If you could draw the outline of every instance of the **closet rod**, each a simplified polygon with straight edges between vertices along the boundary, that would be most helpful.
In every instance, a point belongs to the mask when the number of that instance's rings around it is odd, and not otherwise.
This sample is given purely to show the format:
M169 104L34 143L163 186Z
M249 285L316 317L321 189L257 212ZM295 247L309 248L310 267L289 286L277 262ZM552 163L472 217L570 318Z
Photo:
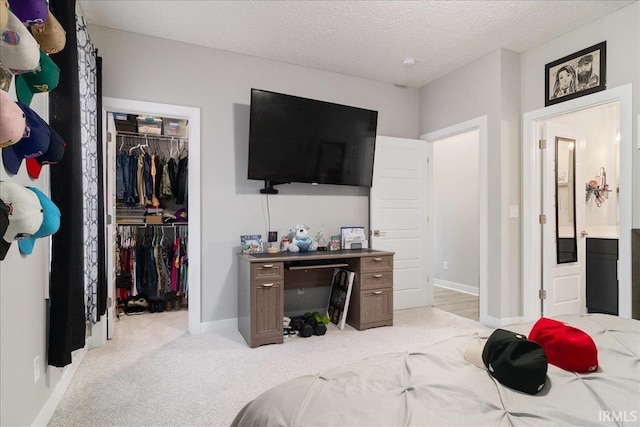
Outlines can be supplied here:
M130 223L124 222L126 223L116 223L116 226L120 227L129 226L145 228L150 227L167 227L176 228L182 226L188 226L188 223L183 222L177 223L165 223L161 224L141 223Z
M140 138L153 139L159 139L180 140L188 140L189 138L184 136L168 135L141 134L139 133L123 131L118 131L115 136L131 136Z

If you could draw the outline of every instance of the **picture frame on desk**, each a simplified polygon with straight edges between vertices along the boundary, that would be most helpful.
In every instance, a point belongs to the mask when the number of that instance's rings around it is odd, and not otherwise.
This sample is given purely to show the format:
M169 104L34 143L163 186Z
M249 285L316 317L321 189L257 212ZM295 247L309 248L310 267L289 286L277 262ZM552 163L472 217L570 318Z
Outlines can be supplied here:
M341 249L360 249L368 247L368 241L367 241L364 227L360 226L351 226L347 227L341 227Z
M262 235L240 235L241 246L241 250L242 254L246 254L263 253L263 244Z

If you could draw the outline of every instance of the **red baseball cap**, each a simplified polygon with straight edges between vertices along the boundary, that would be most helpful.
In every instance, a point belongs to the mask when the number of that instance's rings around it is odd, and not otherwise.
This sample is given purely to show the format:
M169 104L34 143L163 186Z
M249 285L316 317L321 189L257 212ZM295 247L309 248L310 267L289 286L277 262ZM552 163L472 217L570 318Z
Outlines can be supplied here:
M596 371L598 367L597 348L591 337L583 331L565 323L552 319L541 317L534 325L529 335L529 339L536 342L542 346L547 354L548 362L564 370L582 373L592 372Z

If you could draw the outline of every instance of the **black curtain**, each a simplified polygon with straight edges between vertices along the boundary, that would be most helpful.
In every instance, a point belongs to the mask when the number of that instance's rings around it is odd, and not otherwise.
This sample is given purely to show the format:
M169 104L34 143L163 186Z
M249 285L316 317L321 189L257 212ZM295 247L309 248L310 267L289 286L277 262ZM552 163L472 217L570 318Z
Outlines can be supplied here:
M71 352L84 346L85 340L84 270L83 217L83 197L82 150L80 136L80 103L77 44L75 14L75 2L60 0L50 0L50 8L66 32L66 47L52 57L60 69L60 80L56 89L49 94L49 125L58 132L67 144L63 159L55 168L51 168L51 199L61 209L61 223L59 231L52 236L52 261L51 268L48 364L61 367L71 363Z

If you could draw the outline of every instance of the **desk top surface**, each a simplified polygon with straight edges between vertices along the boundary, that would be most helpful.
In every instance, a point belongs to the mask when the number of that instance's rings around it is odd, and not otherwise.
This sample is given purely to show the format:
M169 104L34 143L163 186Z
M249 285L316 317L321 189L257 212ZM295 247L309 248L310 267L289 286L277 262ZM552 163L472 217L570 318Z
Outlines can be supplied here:
M351 258L374 256L393 256L394 252L371 249L363 248L365 249L355 249L331 251L295 252L289 252L267 253L268 252L249 254L239 254L239 256L251 262L272 261L294 261L306 259L312 260L313 259Z

